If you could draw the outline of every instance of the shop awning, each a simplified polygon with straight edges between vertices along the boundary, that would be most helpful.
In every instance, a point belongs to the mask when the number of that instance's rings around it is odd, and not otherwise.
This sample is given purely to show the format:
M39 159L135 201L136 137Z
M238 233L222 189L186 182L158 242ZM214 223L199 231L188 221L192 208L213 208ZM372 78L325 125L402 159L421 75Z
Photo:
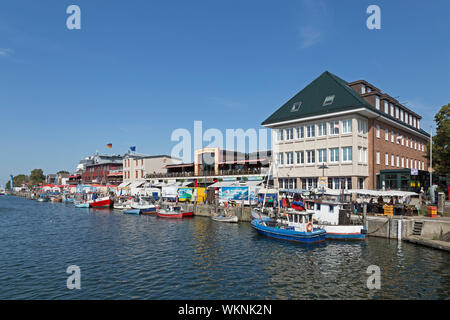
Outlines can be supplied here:
M124 188L131 184L131 182L123 182L120 184L119 185L118 187L119 189Z
M129 187L132 188L138 188L143 186L146 182L144 181L134 181L136 182L132 182Z

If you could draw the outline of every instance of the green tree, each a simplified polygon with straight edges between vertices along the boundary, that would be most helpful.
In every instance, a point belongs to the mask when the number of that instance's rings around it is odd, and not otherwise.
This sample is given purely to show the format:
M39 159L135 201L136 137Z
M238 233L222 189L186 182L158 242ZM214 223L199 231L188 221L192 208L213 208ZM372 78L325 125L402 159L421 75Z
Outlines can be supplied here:
M432 137L433 143L432 157L433 163L433 172L438 175L449 175L450 171L450 150L449 146L450 140L450 103L441 107L439 112L435 115L434 119L436 123L436 134ZM428 144L427 153L427 157L429 160L429 141Z
M45 177L42 169L35 169L31 171L30 178L30 182L33 184L37 184L42 183L45 181Z
M13 177L13 181L14 187L20 187L23 185L21 184L25 184L29 181L29 177L23 174L19 174L19 175ZM11 190L11 185L9 179L6 184L6 189Z

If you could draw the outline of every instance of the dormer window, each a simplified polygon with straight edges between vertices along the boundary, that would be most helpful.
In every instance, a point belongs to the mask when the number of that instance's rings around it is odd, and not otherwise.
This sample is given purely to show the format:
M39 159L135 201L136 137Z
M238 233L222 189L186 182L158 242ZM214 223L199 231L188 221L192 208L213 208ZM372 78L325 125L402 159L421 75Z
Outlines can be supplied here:
M291 109L291 112L295 112L299 110L302 103L303 102L298 102L294 103Z
M362 84L361 87L361 94L365 94L366 92L366 88L364 84Z
M323 106L326 106L332 104L334 100L335 96L336 95L329 95L331 96L327 96L324 101L323 104Z

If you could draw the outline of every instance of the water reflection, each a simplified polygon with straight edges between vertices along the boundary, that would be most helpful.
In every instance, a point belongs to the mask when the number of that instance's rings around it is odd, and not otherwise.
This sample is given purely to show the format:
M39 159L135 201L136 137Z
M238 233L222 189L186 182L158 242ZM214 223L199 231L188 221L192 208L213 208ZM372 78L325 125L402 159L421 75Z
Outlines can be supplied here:
M370 237L365 242L326 242L319 244L300 244L271 239L257 234L249 224L223 224L201 217L180 220L162 219L152 215L144 216L126 215L117 210L79 209L67 204L53 203L39 203L19 198L5 197L0 199L0 239L2 246L0 253L0 299L249 299L431 299L448 299L450 283L449 253L447 253L396 241ZM65 286L67 265L78 264L82 271L82 290L68 291ZM366 286L367 277L366 270L369 265L378 265L381 270L381 290L369 291Z

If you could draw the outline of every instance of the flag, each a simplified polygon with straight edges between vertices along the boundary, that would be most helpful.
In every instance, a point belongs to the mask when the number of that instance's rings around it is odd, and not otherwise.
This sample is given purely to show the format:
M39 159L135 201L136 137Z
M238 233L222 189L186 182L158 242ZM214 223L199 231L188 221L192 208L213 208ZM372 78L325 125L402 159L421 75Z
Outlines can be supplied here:
M402 139L404 137L400 136L397 136L397 141Z
M136 146L130 146L130 150L133 152L137 151L136 150Z
M112 143L110 143L106 145L108 148L112 148Z
M334 127L335 129L339 129L339 122L334 122Z

